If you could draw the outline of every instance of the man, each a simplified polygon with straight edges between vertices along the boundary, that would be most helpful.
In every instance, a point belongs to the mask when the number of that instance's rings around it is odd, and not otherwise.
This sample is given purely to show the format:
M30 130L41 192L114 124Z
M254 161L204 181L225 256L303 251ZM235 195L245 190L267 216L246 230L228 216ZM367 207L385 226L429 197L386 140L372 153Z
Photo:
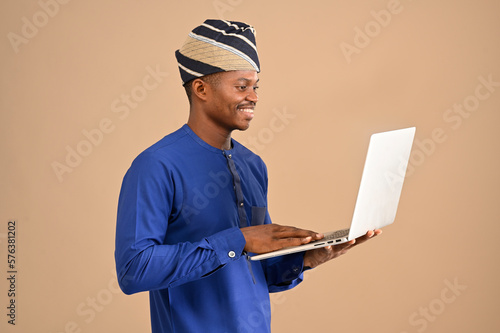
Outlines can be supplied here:
M182 48L176 52L180 73L190 104L188 123L147 149L136 158L124 178L118 208L115 258L120 288L128 294L149 290L152 327L152 332L270 332L270 310L269 293L291 289L301 282L303 271L323 263L344 253L355 244L361 243L381 231L372 231L360 239L341 245L255 262L248 259L249 253L263 253L320 239L324 236L311 231L272 224L267 208L267 172L264 161L230 137L233 130L246 130L254 116L257 97L259 64L253 27L243 23L218 20L208 20L191 32Z

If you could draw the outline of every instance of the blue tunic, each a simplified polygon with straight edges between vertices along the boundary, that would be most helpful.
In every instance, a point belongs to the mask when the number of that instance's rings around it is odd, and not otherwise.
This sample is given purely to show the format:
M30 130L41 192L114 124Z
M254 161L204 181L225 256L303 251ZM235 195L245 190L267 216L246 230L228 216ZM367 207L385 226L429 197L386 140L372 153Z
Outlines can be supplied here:
M157 332L270 332L270 306L269 293L291 289L302 281L303 254L296 254L257 262L249 261L244 249L245 243L240 227L272 223L267 208L267 169L262 159L234 140L232 150L218 150L199 138L188 126L184 125L143 152L135 159L124 178L119 199L117 221L115 258L119 284L126 295L149 290L152 331Z

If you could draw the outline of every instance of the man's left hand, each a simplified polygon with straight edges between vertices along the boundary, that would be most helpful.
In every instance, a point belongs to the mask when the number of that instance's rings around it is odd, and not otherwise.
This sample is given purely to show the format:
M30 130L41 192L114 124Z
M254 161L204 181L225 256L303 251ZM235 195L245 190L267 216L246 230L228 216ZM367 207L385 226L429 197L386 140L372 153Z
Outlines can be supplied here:
M304 256L304 267L308 267L313 268L330 260L338 257L346 253L351 249L356 246L361 244L374 237L381 234L383 230L377 229L373 231L371 229L363 236L357 238L348 242L342 244L324 247L319 249L311 250L307 251Z

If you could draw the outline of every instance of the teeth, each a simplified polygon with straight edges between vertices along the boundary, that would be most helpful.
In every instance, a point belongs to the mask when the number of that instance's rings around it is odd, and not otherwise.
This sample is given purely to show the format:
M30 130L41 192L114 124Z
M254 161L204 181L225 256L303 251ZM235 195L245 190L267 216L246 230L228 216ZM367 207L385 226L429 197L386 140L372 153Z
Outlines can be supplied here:
M238 111L247 112L252 113L255 111L252 109L238 109Z

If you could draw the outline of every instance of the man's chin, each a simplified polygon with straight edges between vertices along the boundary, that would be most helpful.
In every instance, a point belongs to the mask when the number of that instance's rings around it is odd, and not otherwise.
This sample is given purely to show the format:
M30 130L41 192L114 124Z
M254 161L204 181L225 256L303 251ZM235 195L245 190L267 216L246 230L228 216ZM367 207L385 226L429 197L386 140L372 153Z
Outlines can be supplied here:
M249 129L250 125L250 121L245 125L246 124L242 124L236 127L235 130L243 131L247 131L245 130Z
M249 124L245 127L240 128L239 130L241 131L245 131L249 129L250 127L250 123L247 123Z

